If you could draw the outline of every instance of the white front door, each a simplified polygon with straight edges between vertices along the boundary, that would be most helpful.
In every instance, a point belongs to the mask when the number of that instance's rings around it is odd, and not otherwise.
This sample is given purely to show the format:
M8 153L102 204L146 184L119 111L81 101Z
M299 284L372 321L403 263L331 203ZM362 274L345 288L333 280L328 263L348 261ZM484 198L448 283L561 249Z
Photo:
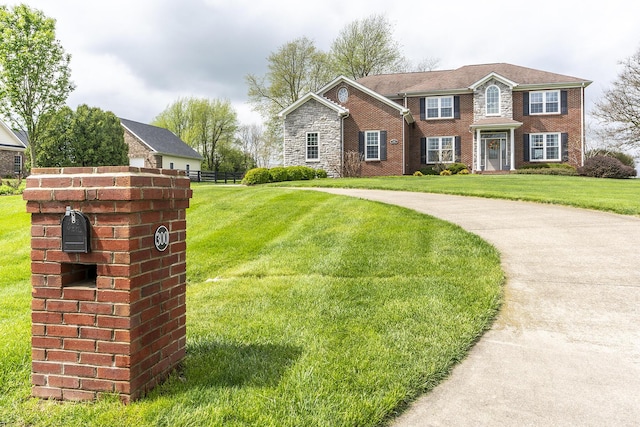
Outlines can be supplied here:
M484 170L489 171L497 171L504 170L509 161L509 148L507 144L507 137L506 133L494 133L490 134L482 134L482 146L483 158L485 167Z

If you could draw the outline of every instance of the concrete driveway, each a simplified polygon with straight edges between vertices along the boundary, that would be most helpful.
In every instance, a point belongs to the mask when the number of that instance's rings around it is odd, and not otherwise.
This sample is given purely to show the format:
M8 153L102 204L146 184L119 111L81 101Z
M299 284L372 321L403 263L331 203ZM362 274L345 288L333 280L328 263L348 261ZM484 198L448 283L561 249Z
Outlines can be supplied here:
M420 398L403 414L391 424L396 427L424 426L640 426L640 218L552 205L420 193L345 189L321 189L326 192L364 198L402 206L452 222L478 235L499 249L507 279L504 305L492 329L485 334L462 363L455 367L449 378L431 392Z

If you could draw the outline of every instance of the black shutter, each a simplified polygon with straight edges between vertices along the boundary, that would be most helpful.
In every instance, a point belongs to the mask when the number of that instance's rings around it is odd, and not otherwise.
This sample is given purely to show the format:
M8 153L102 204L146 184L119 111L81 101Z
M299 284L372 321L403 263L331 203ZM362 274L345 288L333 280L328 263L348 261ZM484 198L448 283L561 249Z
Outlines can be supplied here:
M380 160L387 160L387 131L381 131L380 134Z
M426 164L427 162L427 148L426 150L427 138L425 137L421 137L420 140L420 160L421 164Z
M564 115L568 114L568 94L566 90L564 90L560 92L561 104L561 114Z
M460 136L456 136L454 140L455 146L455 162L460 162L461 160L461 138Z
M425 98L420 98L420 120L426 120L426 103Z
M523 150L524 154L524 159L522 159L526 162L530 161L530 145L529 134L524 133L526 134L523 134L523 146L524 146Z
M460 98L459 96L455 96L453 97L454 107L454 118L456 119L460 119Z
M561 156L562 154L561 160L564 162L568 162L569 160L568 138L568 133L562 133L561 136Z
M530 114L529 109L529 92L523 92L523 114L524 116L528 116Z
M365 156L365 141L364 132L360 131L362 132L359 132L359 152L361 156Z

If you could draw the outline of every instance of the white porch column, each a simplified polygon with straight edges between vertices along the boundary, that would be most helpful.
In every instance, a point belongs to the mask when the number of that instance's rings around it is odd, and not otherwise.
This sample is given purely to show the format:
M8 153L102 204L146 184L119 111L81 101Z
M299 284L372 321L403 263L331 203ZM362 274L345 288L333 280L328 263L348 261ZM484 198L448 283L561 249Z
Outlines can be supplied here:
M510 170L513 171L515 170L515 143L514 139L515 129L511 127L510 132Z
M476 172L481 172L481 152L482 154L481 145L481 139L480 135L481 135L480 129L476 129Z

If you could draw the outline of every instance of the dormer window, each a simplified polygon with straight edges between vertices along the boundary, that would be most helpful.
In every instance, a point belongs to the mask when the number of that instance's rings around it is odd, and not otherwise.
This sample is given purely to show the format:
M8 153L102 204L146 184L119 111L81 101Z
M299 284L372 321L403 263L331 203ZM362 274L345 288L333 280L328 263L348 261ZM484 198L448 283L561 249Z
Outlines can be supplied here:
M490 85L486 90L486 97L485 95L486 103L486 115L500 115L500 89L495 85Z

